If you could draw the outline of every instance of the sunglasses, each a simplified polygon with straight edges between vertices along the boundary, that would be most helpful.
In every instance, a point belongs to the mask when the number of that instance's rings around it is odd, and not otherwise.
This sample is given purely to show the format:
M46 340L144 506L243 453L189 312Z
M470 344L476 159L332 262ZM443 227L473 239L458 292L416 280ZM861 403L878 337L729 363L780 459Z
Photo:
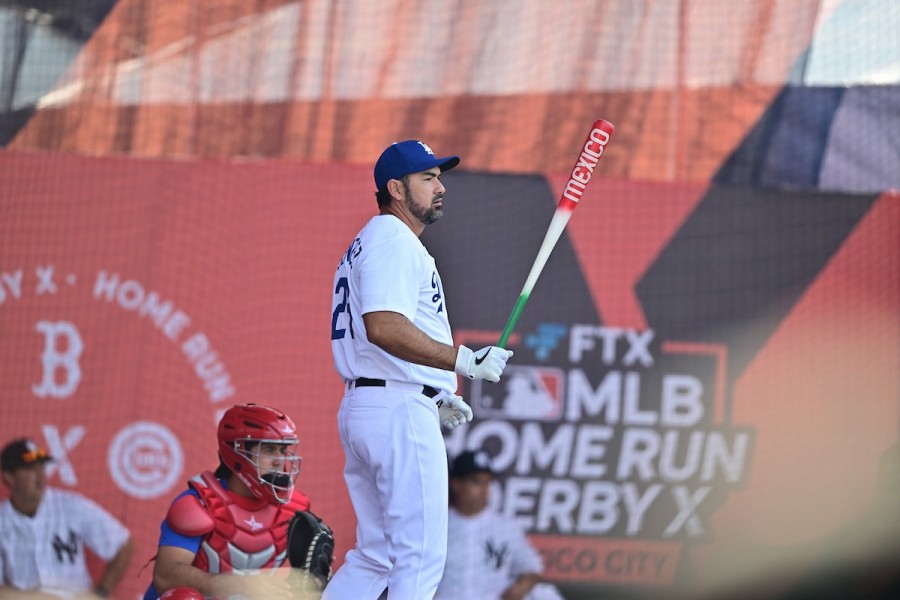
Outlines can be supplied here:
M49 458L47 453L43 448L38 448L38 449L26 452L22 456L23 462L28 463L38 460Z

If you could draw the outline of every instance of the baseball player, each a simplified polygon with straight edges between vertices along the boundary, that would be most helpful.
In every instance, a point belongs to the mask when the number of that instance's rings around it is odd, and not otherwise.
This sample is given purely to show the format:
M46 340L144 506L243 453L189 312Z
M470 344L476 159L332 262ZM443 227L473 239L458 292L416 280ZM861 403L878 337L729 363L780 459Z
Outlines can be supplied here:
M75 492L46 486L45 463L54 459L31 439L19 439L9 443L0 454L3 480L11 495L0 504L0 597L21 597L21 591L26 591L29 598L45 598L106 597L121 579L131 559L132 543L129 532L121 523L95 502ZM84 546L88 547L107 564L95 586L87 567Z
M493 474L488 455L482 451L466 451L457 456L450 464L450 499L448 553L444 574L435 600L455 600L461 598L477 598L481 600L562 600L558 590L549 583L541 583L542 562L538 553L528 541L521 527L515 522L488 508Z
M293 421L278 409L252 404L243 404L228 408L219 422L217 433L220 465L216 472L202 472L188 481L189 488L173 501L162 524L152 583L144 596L145 600L154 600L171 588L190 588L207 597L222 598L240 594L249 598L275 598L290 596L290 586L284 578L270 576L248 577L262 569L274 569L284 564L287 553L287 526L295 512L309 509L309 499L293 487L302 461L297 454L298 439Z
M434 261L419 239L424 229L442 216L445 189L440 175L460 163L457 156L438 158L424 142L409 140L393 144L383 151L375 166L376 199L381 213L370 220L354 239L339 263L334 279L332 313L332 348L335 366L346 386L338 415L339 432L346 458L344 474L358 522L356 543L326 589L323 599L376 600L387 586L389 598L425 600L432 598L442 575L446 552L447 516L446 452L439 426L453 427L471 421L473 411L455 392L458 374L497 382L512 352L491 345L475 352L464 346L454 347L443 286Z

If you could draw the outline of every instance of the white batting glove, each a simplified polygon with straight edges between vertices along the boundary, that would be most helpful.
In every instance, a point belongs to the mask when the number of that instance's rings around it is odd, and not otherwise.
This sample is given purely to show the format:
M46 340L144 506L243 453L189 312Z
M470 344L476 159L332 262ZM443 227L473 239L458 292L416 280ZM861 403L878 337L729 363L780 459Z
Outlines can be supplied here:
M513 356L513 352L494 346L489 346L474 352L464 345L460 345L458 351L455 367L455 372L471 379L482 379L492 382L498 382L509 358Z
M469 405L460 396L447 392L442 392L434 398L438 408L440 421L443 426L448 429L452 429L457 426L473 421L473 412Z

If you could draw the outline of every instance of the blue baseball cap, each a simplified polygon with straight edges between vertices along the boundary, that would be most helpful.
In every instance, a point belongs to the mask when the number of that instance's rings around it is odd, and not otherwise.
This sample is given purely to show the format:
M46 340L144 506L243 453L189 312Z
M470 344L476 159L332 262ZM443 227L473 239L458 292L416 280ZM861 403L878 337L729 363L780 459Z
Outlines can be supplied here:
M423 142L416 140L409 140L400 142L396 142L384 150L375 165L374 172L375 183L378 190L384 189L390 179L400 179L409 174L425 171L434 167L439 167L442 172L453 168L459 164L460 160L459 156L436 157L433 151Z

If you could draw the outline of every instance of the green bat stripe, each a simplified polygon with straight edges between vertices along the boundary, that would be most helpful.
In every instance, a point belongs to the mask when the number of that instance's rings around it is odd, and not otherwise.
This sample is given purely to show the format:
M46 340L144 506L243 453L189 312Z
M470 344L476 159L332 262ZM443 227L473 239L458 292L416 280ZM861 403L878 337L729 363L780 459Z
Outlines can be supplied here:
M530 290L522 292L519 297L516 303L504 328L497 346L501 348L505 348L509 338L514 329L528 299L530 295Z

